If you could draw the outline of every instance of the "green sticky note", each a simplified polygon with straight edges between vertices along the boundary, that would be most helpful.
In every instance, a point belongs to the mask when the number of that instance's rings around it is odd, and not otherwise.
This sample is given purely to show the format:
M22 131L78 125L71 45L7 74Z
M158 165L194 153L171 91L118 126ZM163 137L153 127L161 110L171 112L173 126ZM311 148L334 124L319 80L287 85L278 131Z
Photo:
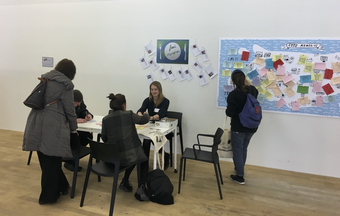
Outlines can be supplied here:
M298 86L297 91L297 93L301 93L308 94L309 88L308 86Z

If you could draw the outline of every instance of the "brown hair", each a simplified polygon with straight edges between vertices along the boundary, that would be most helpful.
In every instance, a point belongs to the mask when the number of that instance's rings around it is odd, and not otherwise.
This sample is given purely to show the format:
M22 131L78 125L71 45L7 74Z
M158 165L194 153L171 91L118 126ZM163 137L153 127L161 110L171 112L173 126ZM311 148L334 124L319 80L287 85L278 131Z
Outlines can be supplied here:
M112 92L109 96L106 97L110 99L110 108L113 110L123 110L123 106L122 105L126 103L126 101L125 96L121 94L116 94L115 96Z
M56 70L62 73L66 76L71 80L73 80L75 76L76 72L76 67L72 61L66 58L62 60L56 65L55 70Z
M149 100L152 101L153 101L153 97L151 93L151 87L153 84L156 88L157 86L158 92L159 90L159 95L157 100L155 104L155 107L157 107L164 99L165 98L162 92L162 88L161 83L157 81L153 81L150 85L149 88L150 92L149 93Z
M235 88L236 85L236 89L238 89L245 93L248 93L248 88L246 87L245 80L245 75L242 70L237 69L233 71L231 78Z

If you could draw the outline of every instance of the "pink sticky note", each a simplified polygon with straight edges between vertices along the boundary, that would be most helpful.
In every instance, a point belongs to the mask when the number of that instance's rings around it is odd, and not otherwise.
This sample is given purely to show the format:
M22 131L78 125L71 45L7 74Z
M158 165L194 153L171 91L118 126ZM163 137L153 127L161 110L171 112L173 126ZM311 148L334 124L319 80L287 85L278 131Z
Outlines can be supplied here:
M289 75L284 76L282 79L284 83L286 83L295 79L293 77L290 73Z
M300 103L297 101L292 101L292 111L299 111L300 109Z
M316 62L318 63L314 63L314 69L321 70L325 70L326 68L326 63L324 62Z
M269 70L265 67L262 68L262 69L257 72L262 76L266 75L268 71Z
M282 97L280 100L275 103L275 104L279 109L286 104L286 102Z
M316 106L323 106L323 96L316 96Z
M321 92L322 90L322 82L313 82L313 90L311 91L316 92Z
M278 65L277 71L277 75L281 75L281 76L285 75L285 66L283 65Z

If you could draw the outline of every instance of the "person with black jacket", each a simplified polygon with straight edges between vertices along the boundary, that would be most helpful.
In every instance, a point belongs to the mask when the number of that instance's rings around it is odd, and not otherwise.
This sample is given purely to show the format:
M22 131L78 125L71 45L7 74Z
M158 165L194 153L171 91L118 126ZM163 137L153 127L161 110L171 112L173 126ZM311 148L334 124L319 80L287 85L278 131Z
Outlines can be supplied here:
M232 74L231 78L234 86L234 90L229 93L227 100L227 104L226 115L231 117L231 141L233 152L233 160L235 168L236 175L230 175L230 179L240 184L245 184L244 173L244 167L246 162L247 154L247 150L250 140L254 134L257 130L257 128L250 128L244 127L241 123L238 115L242 110L245 104L247 97L248 92L256 98L258 94L258 90L253 86L245 79L245 75L242 71L237 69Z

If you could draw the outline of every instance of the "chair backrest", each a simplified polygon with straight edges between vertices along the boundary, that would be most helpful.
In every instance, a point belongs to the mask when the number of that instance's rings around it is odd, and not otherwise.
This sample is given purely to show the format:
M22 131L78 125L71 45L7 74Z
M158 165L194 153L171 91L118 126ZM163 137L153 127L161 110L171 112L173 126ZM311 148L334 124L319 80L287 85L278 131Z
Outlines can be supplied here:
M217 152L218 146L221 142L221 138L224 132L224 130L220 128L217 128L217 129L215 133L213 141L213 145L212 152Z
M173 111L167 111L167 117L169 118L173 118L178 119L178 124L177 126L181 127L182 123L182 113Z
M100 160L111 163L116 163L120 161L119 154L119 149L117 144L111 143L102 143L91 140L90 141L90 145L91 153L92 157L98 160Z

